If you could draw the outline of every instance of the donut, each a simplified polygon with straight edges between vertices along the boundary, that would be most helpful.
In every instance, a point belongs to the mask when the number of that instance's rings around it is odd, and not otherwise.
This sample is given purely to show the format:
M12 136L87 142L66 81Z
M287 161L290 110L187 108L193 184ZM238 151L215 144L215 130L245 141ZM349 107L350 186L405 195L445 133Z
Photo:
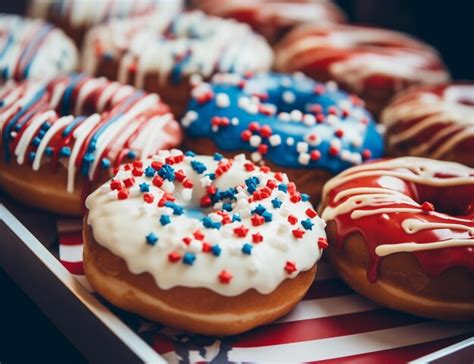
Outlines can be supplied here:
M182 8L183 4L183 0L174 0L170 1L162 0L143 0L125 1L107 0L95 1L73 0L30 0L28 11L31 17L46 19L64 30L74 40L77 45L81 45L86 32L92 26L106 22L113 19L119 19L140 17L149 15L151 13L158 17L165 15L170 15L178 13Z
M181 121L187 137L185 141L186 147L200 154L210 154L217 152L227 155L245 152L254 163L263 163L275 170L285 172L301 191L310 194L313 202L318 202L323 185L330 177L351 166L372 158L382 157L384 142L371 116L362 106L361 100L337 89L337 85L333 81L326 84L318 83L301 74L288 75L275 73L267 74L263 73L250 76L242 76L231 74L217 74L210 83L199 83L192 91L192 100Z
M255 30L266 37L269 42L273 43L280 39L290 30L299 24L308 23L320 24L331 23L344 23L346 18L342 10L331 1L321 0L228 0L221 1L212 0L194 0L195 6L210 14L226 18L233 18L239 21L247 23Z
M398 95L381 114L381 121L387 128L387 139L389 152L394 156L408 155L453 161L474 167L474 83L465 82L432 86L422 86L414 87Z
M268 71L273 63L273 52L262 37L252 32L248 25L205 15L199 11L192 11L169 18L161 17L157 19L153 17L132 21L117 21L91 29L85 40L83 65L86 72L133 85L151 92L161 93L176 115L182 113L188 101L191 81L201 78L208 79L216 72L229 72L244 73L250 71Z
M50 81L28 80L10 83L0 90L0 189L26 204L54 212L69 215L82 215L84 208L84 199L94 188L110 178L114 168L123 163L150 156L160 149L177 146L181 140L181 132L178 124L158 95L137 90L130 86L109 81L104 78L94 78L81 74L56 77Z
M24 18L13 15L0 14L0 85L11 79L17 80L30 79L50 79L62 74L75 70L78 59L77 50L71 40L59 29L43 21Z
M276 48L276 68L281 71L288 72L300 71L317 80L324 81L331 79L337 82L348 91L357 94L366 101L368 109L376 115L386 106L395 93L409 86L419 84L439 84L449 80L449 74L435 49L408 35L390 30L349 25L315 25L307 24L297 28L286 36Z
M328 252L329 259L340 275L354 290L384 306L421 316L445 320L474 320L474 169L457 163L414 157L405 157L376 161L348 169L324 185L322 218L328 223L327 231L330 248Z
M323 221L306 199L294 200L293 196L302 196L284 174L256 166L247 160L243 154L228 160L221 155L199 156L191 152L171 151L160 151L156 156L141 162L142 175L132 173L137 164L125 164L113 178L90 195L85 202L88 209L84 225L84 266L86 276L97 292L114 305L147 318L176 328L207 335L234 335L271 321L285 314L301 299L312 283L316 272L316 264L327 244Z

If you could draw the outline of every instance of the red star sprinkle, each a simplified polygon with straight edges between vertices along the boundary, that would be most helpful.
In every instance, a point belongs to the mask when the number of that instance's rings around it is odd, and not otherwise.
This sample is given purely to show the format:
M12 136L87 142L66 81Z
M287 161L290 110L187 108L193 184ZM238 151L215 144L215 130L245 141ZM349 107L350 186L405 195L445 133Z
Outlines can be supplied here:
M246 237L247 233L248 233L249 229L245 228L244 224L243 226L242 224L241 226L234 229L234 234L240 237Z
M308 208L305 212L308 217L313 218L317 216L318 216L317 212L311 208Z
M143 175L143 169L139 168L134 168L133 167L132 172L133 175L138 177Z
M298 218L295 216L290 214L288 217L288 222L293 225L294 225L298 222Z
M259 243L263 241L263 236L259 233L254 233L256 234L252 234L252 239L253 243Z
M292 261L287 261L284 268L288 274L291 274L297 270L296 268L296 264Z
M220 282L224 284L229 284L232 278L232 274L229 272L225 270L222 270L218 276Z
M280 182L284 181L283 180L283 174L281 172L277 172L276 174L275 172L275 179Z
M181 255L178 253L174 251L168 254L168 260L173 263L174 263L178 262L181 258Z
M128 171L132 169L132 165L129 163L128 163L123 166L124 168L124 170Z
M123 188L124 189L119 190L117 194L118 199L123 200L128 198L129 192L127 189Z
M154 198L153 194L149 193L145 193L143 196L143 198L145 202L150 204L153 203L154 199Z
M305 232L305 231L302 230L298 228L299 229L292 230L292 232L295 238L300 239L302 238Z
M193 238L187 237L185 237L181 240L187 245L189 245L191 243L192 239Z
M294 193L290 195L290 201L294 203L296 203L300 201L301 201L301 195L298 193Z
M124 178L123 183L124 183L126 187L130 187L135 183L135 179L132 177L129 178L125 179Z
M316 115L316 122L320 124L324 122L325 120L325 118L324 114L320 114L322 113Z
M326 249L328 246L329 245L326 238L322 237L320 237L319 239L318 237L318 241L317 243L319 248L322 249Z
M269 188L273 190L274 189L277 187L277 183L273 180L271 179L267 181L266 186Z
M254 226L258 226L264 224L265 220L262 216L255 214L257 215L253 215L251 219L253 227Z
M123 185L122 187L122 182L118 180L112 180L110 184L110 188L113 190L118 190L122 189Z
M261 166L260 169L261 172L266 173L270 172L271 171L270 167L266 166Z
M204 235L200 230L196 230L193 234L194 238L197 240L202 240L204 239Z

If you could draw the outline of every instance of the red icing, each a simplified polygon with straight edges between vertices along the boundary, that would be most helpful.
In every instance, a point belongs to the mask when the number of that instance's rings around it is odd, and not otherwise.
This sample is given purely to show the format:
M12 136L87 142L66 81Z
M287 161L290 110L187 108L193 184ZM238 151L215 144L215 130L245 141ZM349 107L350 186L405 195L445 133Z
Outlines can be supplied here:
M330 191L328 195L329 206L334 207L346 201L350 196L343 197L337 203L333 200L339 192L353 188L368 187L385 188L401 192L410 197L425 208L416 213L401 212L384 214L378 213L358 218L351 218L351 213L355 210L368 210L382 208L415 208L405 203L399 203L394 199L389 205L366 206L338 215L334 219L337 229L335 245L337 251L341 251L347 238L352 234L358 232L363 236L367 245L370 261L367 274L369 281L373 282L377 280L379 263L383 257L379 257L374 251L379 245L415 242L420 244L453 239L474 239L468 231L454 230L443 228L421 230L412 234L406 234L401 225L404 220L414 218L433 223L455 223L474 228L474 170L472 176L472 184L444 187L435 187L419 183L412 182L396 177L384 175L384 171L380 169L380 174L376 176L360 177L339 185ZM454 267L465 267L474 274L474 248L465 246L416 251L411 253L415 256L423 270L430 276L436 276L448 269ZM444 176L436 175L440 177L450 178L449 174ZM436 212L431 212L431 203ZM452 220L458 218L463 220Z

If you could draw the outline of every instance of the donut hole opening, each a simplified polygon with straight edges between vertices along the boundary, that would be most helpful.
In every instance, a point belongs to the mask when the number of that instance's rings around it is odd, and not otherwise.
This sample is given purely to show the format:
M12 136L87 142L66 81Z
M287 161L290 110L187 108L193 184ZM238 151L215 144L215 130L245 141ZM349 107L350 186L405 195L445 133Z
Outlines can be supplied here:
M433 204L435 211L441 213L453 216L474 216L474 186L459 186L445 187L441 189L431 186L417 186L418 201L421 205L426 202Z

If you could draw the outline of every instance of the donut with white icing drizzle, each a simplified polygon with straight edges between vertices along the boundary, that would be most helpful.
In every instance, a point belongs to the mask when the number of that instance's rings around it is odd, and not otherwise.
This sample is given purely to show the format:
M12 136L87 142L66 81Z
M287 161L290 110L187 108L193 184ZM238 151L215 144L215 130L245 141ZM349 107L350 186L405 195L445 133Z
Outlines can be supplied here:
M109 81L104 78L94 78L81 74L56 77L50 81L26 81L7 84L0 92L0 164L2 172L0 176L0 187L15 198L33 206L65 214L82 215L84 199L94 186L109 178L113 169L122 163L138 158L145 158L154 154L160 149L180 145L181 132L168 107L156 94L148 94L127 85Z
M173 150L162 151L151 159L123 165L115 177L86 198L88 211L84 225L85 248L84 253L85 272L89 281L100 294L117 306L171 326L207 335L232 335L247 330L280 317L291 309L302 297L313 281L317 263L327 242L324 230L325 224L307 200L296 189L285 174L271 172L268 168L255 166L242 155L228 160L221 155L203 156Z
M474 169L456 163L413 157L377 161L350 168L325 184L322 216L328 224L328 239L332 244L328 255L342 277L357 291L386 306L423 316L451 320L474 320Z
M449 80L449 74L435 49L408 35L390 30L350 25L315 25L307 24L299 27L288 34L276 48L276 66L278 70L286 72L300 71L317 80L334 80L349 91L358 94L367 104L368 109L377 115L388 103L395 93L412 85L421 84L440 84Z
M18 80L29 79L48 79L76 70L78 59L77 49L71 40L59 29L41 20L35 20L12 15L0 14L0 84L10 79Z
M395 156L407 155L426 157L453 161L474 167L474 83L455 83L436 86L423 86L411 88L397 96L381 114L381 121L387 128L388 151Z
M165 101L169 104L176 115L181 114L189 98L190 82L201 78L208 79L217 72L228 72L243 73L269 70L273 61L273 52L263 37L253 32L249 26L230 19L223 19L206 15L199 11L183 12L175 17L163 17L111 22L105 25L92 28L86 36L83 55L83 67L86 72L131 84L148 91L166 95Z
M239 21L247 23L254 29L265 36L272 43L279 39L290 30L299 24L308 23L318 24L335 23L344 23L346 17L341 9L331 1L322 0L232 0L195 0L191 2L197 7L209 14L227 18L233 18Z
M183 9L183 0L118 0L102 0L98 1L72 0L30 0L28 11L29 15L36 18L46 19L64 30L68 35L72 37L77 45L81 45L85 34L90 27L115 19L130 19L138 17L148 16L152 13L155 18L174 15Z
M341 171L369 159L383 157L384 140L370 114L363 108L363 103L359 98L340 91L334 81L326 84L319 83L301 74L262 73L254 75L218 74L208 83L199 83L192 89L192 99L181 121L187 136L185 143L188 148L201 154L211 154L217 151L226 154L246 152L249 158L256 163L265 163L273 169L285 172L300 190L311 195L313 201L319 200L323 184L331 177Z

